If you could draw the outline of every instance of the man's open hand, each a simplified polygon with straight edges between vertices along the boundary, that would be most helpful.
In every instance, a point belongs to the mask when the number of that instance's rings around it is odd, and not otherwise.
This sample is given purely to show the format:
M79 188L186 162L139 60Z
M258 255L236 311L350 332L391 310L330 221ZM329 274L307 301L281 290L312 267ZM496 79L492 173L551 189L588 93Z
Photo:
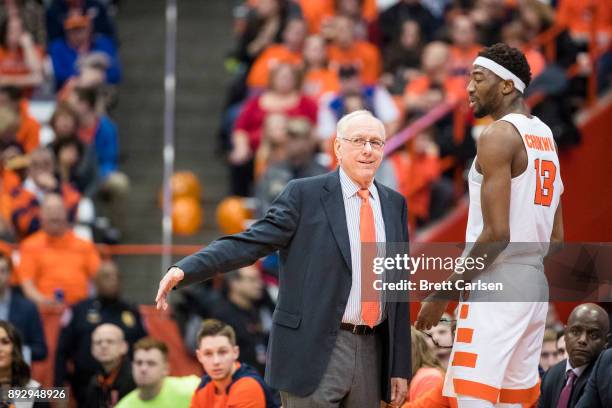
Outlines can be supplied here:
M180 268L176 267L171 267L165 275L160 282L158 292L155 300L157 309L167 310L168 305L167 299L169 293L184 277L184 272Z

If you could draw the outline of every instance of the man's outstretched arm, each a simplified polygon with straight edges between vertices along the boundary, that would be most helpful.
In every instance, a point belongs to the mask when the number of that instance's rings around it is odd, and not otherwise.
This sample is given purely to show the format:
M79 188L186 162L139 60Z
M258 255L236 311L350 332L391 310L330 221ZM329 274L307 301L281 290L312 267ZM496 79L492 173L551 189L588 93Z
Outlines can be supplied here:
M273 203L263 219L259 220L245 232L223 237L215 241L208 246L193 254L184 258L171 268L161 280L156 298L157 309L167 309L167 295L176 286L182 286L212 278L215 274L229 271L252 264L260 258L278 249L285 248L290 242L297 227L300 212L299 193L295 182L290 182L284 190Z

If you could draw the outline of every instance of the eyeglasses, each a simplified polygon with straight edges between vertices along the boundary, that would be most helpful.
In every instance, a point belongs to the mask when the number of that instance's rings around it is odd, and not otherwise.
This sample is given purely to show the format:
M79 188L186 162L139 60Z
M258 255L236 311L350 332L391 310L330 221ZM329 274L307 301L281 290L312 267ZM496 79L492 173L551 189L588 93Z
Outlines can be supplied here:
M385 141L381 139L368 139L360 137L355 138L339 138L349 142L353 146L357 148L364 148L367 143L369 143L373 150L380 150L385 146Z

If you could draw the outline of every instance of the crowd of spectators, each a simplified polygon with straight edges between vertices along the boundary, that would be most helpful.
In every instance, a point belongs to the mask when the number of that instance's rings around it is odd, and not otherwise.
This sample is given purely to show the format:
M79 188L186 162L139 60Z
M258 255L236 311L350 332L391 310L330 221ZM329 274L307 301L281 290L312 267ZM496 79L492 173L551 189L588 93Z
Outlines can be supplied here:
M276 294L275 257L233 272L224 279L186 289L174 309L188 350L204 365L205 377L169 378L168 346L148 336L140 312L120 295L120 271L111 260L101 258L93 242L117 242L117 233L99 227L106 216L116 228L122 225L122 203L129 189L129 179L120 171L119 133L112 117L121 80L118 34L112 17L117 8L108 0L3 0L0 15L0 239L16 244L18 257L0 252L0 346L10 358L0 358L0 384L37 387L28 364L46 359L48 352L38 308L65 306L53 364L54 386L71 386L73 400L80 406L146 406L227 404L247 400L270 406L276 405L274 393L261 381ZM467 74L480 48L502 41L521 49L527 57L534 79L527 96L543 93L543 102L532 108L551 127L560 146L577 143L580 136L570 117L585 102L587 75L597 69L600 92L610 85L612 17L604 1L594 0L597 12L581 0L247 0L235 12L237 45L225 64L234 76L224 106L218 141L231 170L230 193L257 198L257 213L261 215L291 179L319 175L335 167L332 149L336 123L343 114L367 108L383 121L389 139L443 103L456 108L413 136L406 145L385 158L378 180L400 191L409 201L412 228L421 228L441 217L462 193L454 181L474 155L474 141L487 119L477 120L460 108L466 97ZM453 337L453 318L448 316L428 333L412 332L414 379L406 407L454 404L440 395ZM544 338L541 371L559 372L558 364L592 369L604 344L593 339L590 355L576 355L576 333L589 324L604 333L603 319L585 322L600 310L590 306L574 311L566 329L551 324ZM556 55L547 55L543 46L533 40L559 22L563 28L555 40ZM543 387L560 387L562 376L543 376ZM596 41L591 42L590 25L595 24ZM588 56L590 51L600 58L595 66Z
M266 170L286 158L292 142L285 123L297 118L311 123L312 160L324 169L333 169L336 163L331 150L337 120L344 114L357 109L368 109L384 122L388 139L444 102L458 107L413 137L407 144L387 157L378 176L380 181L403 193L413 211L410 226L420 228L443 215L461 194L461 186L453 186L453 176L469 165L475 153L475 139L490 119L476 120L461 106L467 98L466 85L472 62L482 47L503 41L524 51L534 79L526 95L540 94L545 103L533 105L533 112L549 124L560 146L575 144L581 137L571 117L584 102L586 94L586 77L591 70L598 69L600 91L609 86L610 35L612 31L610 9L604 1L584 2L569 0L403 0L387 1L365 0L249 0L239 6L235 13L236 48L227 59L226 66L234 74L227 96L220 129L220 148L225 151L231 175L229 188L232 195L260 197L260 209L265 210L272 192ZM537 38L553 26L562 28L554 40L557 53L548 53L549 47ZM316 174L286 163L284 167L296 178ZM592 19L595 25L596 43L591 45L588 28ZM587 55L592 50L600 59L594 65ZM283 183L276 181L273 192L281 191Z
M49 193L59 194L63 199L69 222L79 237L89 240L115 242L119 237L117 229L98 227L110 225L121 227L121 202L129 188L129 180L119 169L119 141L118 130L110 115L117 102L116 90L122 78L115 24L111 15L115 8L112 2L59 0L5 0L2 5L0 16L0 170L1 174L0 201L0 238L6 241L21 243L41 229L41 204Z

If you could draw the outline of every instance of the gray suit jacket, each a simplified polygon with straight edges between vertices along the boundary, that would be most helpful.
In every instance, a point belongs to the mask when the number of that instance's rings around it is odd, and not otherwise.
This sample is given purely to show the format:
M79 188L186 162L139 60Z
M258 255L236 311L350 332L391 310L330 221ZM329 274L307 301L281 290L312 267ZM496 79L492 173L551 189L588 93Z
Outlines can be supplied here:
M261 257L278 249L280 261L280 282L278 302L273 318L273 326L268 346L268 357L265 379L272 387L300 396L307 396L316 389L327 367L349 296L352 278L350 246L339 173L335 171L319 176L291 181L274 202L264 217L245 232L220 238L202 250L179 261L176 265L186 273L179 287L210 278L220 272L225 272L251 264ZM390 399L390 377L410 378L411 368L410 329L408 302L394 303L389 302L385 305L387 317L383 323L383 376L380 383L383 398ZM408 243L406 203L402 196L389 188L377 183L385 227L386 241ZM388 250L386 256L394 256Z

